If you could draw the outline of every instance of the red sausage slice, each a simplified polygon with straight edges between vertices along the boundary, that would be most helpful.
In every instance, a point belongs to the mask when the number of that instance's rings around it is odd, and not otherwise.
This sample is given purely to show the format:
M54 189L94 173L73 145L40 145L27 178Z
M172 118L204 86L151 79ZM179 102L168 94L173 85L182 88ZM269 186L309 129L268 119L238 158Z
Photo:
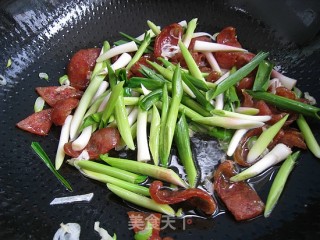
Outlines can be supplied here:
M21 129L29 132L35 134L43 136L48 134L49 131L51 127L52 123L51 119L52 109L47 109L39 112L34 113L28 117L16 124L17 127Z
M89 155L90 159L96 159L98 158L100 154L104 154L108 152L108 151L112 149L120 143L120 136L119 131L115 128L102 128L92 134L88 144L85 148L87 151ZM74 158L78 157L81 153L81 151L74 151L72 148L72 143L70 142L64 145L64 150L67 155L72 157Z
M220 164L214 175L214 186L215 190L230 212L234 215L235 219L239 221L243 220L247 220L255 217L261 214L264 210L264 204L254 189L253 189L245 182L238 182L234 183L229 181L229 178L235 175L236 173L233 162L228 160Z
M51 86L49 87L37 87L36 90L39 95L44 99L46 103L53 107L58 101L70 98L81 98L83 92L72 87L68 86Z
M158 36L156 37L154 47L154 54L156 58L161 57L163 57L163 52L171 52L173 49L173 47L178 45L178 42L181 38L183 34L183 30L182 26L176 23L174 23L170 25L163 28ZM167 57L171 58L168 56L167 56Z
M78 106L79 100L75 98L69 98L67 99L58 101L53 109L51 117L53 123L58 126L62 126L64 124L65 120L72 110Z
M87 86L89 83L90 75L95 65L97 59L100 53L101 49L97 48L91 48L89 49L82 49L75 53L71 59L67 68L67 74L70 81L71 86L75 87L77 89L84 90Z
M233 27L230 26L225 28L218 34L216 39L219 44L223 44L240 48L242 47L240 43L238 42L236 34L236 29Z
M293 128L288 128L284 129L281 129L274 139L270 146L268 147L270 148L274 147L276 144L281 143L285 144L286 145L291 148L295 147L303 149L307 149L307 147L303 137L301 133L297 130Z
M284 97L292 100L296 100L296 96L294 92L290 90L285 87L281 86L282 87L277 87L276 90L276 95Z
M162 189L163 185L161 181L153 181L150 186L149 190L152 199L158 203L163 204L174 204L186 201L191 205L201 210L205 213L209 215L213 214L216 209L216 204L212 197L206 192L200 189L196 188L192 188L183 190L173 191L166 189Z
M249 62L255 55L251 53L231 52L218 52L214 54L219 65L222 68L229 69L235 66L238 68L240 68ZM237 47L242 47L240 43L238 42L236 34L236 29L233 27L225 27L217 36L217 43Z

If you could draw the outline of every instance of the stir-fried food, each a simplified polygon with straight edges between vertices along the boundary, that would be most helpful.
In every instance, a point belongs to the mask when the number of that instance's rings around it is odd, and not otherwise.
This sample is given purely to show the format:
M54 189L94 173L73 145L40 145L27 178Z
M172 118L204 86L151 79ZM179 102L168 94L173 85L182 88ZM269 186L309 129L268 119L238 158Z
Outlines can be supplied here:
M56 158L56 166L58 170L65 159L87 177L106 183L110 191L129 202L149 210L173 216L180 207L187 212L191 209L207 217L215 217L224 206L239 221L251 219L261 215L269 216L280 195L286 180L299 154L293 151L310 149L318 158L320 149L304 117L319 118L319 110L295 86L297 81L283 75L275 70L268 52L251 53L241 44L234 27L227 27L213 35L203 32L196 32L197 18L189 22L173 23L161 29L148 20L151 29L137 38L121 33L123 39L111 45L106 41L101 48L82 49L75 53L67 66L67 75L59 79L62 86L40 87L35 89L47 104L46 108L31 115L17 124L18 128L40 135L48 135L52 123L63 128ZM190 141L192 137L194 133L201 137L205 134L225 144L226 156L204 181ZM246 181L280 164L285 161L265 204L256 190ZM150 222L144 220L142 229L134 229L138 237L159 237L159 229L150 229ZM116 152L124 150L137 152L136 160L118 158ZM172 165L174 154L181 168L178 173ZM142 213L143 219L149 218L150 214ZM136 213L128 212L131 219ZM36 151L44 151L38 146Z

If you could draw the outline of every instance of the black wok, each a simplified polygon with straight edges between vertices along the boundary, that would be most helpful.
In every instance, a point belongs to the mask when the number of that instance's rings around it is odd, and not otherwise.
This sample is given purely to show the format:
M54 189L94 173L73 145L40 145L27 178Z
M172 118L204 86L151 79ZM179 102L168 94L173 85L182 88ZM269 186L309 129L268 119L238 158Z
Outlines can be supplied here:
M1 102L0 149L0 239L51 239L61 223L76 222L82 226L81 239L100 239L93 229L93 225L96 220L111 233L116 233L119 239L131 239L134 233L128 229L127 212L130 208L107 190L105 186L84 178L70 166L64 165L60 171L69 181L75 190L71 193L66 191L43 163L35 156L30 147L31 141L38 141L53 160L59 137L59 129L54 127L48 136L44 138L26 133L16 128L15 124L33 111L33 105L36 98L35 87L55 85L59 76L63 75L70 56L81 48L100 46L103 40L115 41L119 39L119 30L134 36L144 32L148 18L161 26L182 20L189 20L194 17L199 17L199 29L213 33L227 26L231 25L237 28L238 37L243 46L253 52L261 50L269 51L272 60L281 66L281 70L298 80L298 87L320 100L319 6L318 1L278 1L260 1L168 1L164 0L148 1L119 0L115 1L87 1L37 0L15 1L0 1L0 72L7 80L7 84L0 87ZM162 236L170 236L176 239L320 239L320 160L304 151L288 182L283 195L271 216L267 219L260 217L251 221L237 223L229 213L219 215L213 219L205 219L193 218L183 231L183 220L176 220L172 227L162 231ZM49 206L50 201L56 197L88 193L93 191L95 195L90 203ZM265 183L258 189L260 196L265 200L271 183ZM310 123L319 141L319 122L311 119ZM49 76L49 82L38 77L39 72L46 72ZM5 68L9 57L13 62L11 67Z

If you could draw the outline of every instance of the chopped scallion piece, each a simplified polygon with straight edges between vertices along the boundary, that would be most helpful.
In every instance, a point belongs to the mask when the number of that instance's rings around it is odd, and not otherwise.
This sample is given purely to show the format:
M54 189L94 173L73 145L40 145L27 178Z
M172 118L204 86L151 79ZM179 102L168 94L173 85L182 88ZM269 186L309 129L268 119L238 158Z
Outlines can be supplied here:
M137 120L137 161L141 161L146 162L151 160L151 156L150 156L148 143L147 130L147 122L148 112L140 108L139 109Z
M129 69L130 71L130 69L140 58L146 49L150 44L151 40L150 34L146 34L145 38L144 39L139 48L131 60L126 67L127 72Z
M133 183L127 182L123 180L104 174L95 172L93 171L82 169L82 171L86 177L105 183L110 183L127 190L144 196L150 196L149 189L146 187L141 186Z
M179 106L182 98L183 92L181 76L180 67L177 67L174 72L174 73L172 81L172 99L171 99L167 117L163 135L165 139L163 143L164 145L164 153L162 157L161 162L163 166L167 166L171 149L173 139L177 120L179 110Z
M199 19L195 18L193 19L188 23L187 27L186 32L183 38L183 42L187 49L189 47L192 37L197 25L197 20Z
M100 173L106 175L123 180L124 181L132 183L140 183L144 182L147 178L148 177L140 175L116 168L108 166L107 165L91 161L81 160L74 160L72 164L76 167L80 167L82 169L88 170L94 172Z
M207 100L204 94L190 81L188 77L182 77L184 83L188 86L195 96L197 101L203 106L204 106L207 111L210 111L214 109L214 108L211 103Z
M262 154L269 144L280 130L286 121L289 115L287 115L284 117L276 123L264 131L262 133L252 147L248 153L246 162L247 161L248 163L252 163ZM252 116L250 117L254 117L256 116Z
M154 164L157 165L159 164L159 151L160 131L160 124L161 120L159 112L156 106L154 105L153 104L152 112L152 116L150 130L150 137L149 142L150 152L151 152Z
M49 77L47 73L42 72L40 73L39 74L39 78L43 79L47 81L49 80Z
M114 113L118 128L119 131L122 138L130 150L135 150L135 146L133 140L130 129L130 124L129 124L127 112L124 104L123 91L123 90L119 93L114 109ZM112 95L111 93L111 96L109 102L110 102ZM114 90L113 89L112 93L114 92ZM125 82L120 82L123 83Z
M186 107L190 107L189 108L203 116L208 117L213 115L208 111L200 104L191 98L185 95L184 94L181 100L181 103L185 105ZM186 116L188 116L187 113ZM181 104L180 105L181 107Z
M160 160L164 158L165 152L164 147L165 147L164 143L165 139L165 125L166 123L169 106L169 98L168 94L167 85L165 84L162 89L162 97L161 102L162 100L161 109L160 130L159 135L160 135L159 144L159 154ZM160 103L159 101L158 104Z
M265 91L268 89L269 85L270 76L273 68L273 64L271 62L267 61L262 61L259 65L252 90L255 91Z
M155 35L159 35L161 31L158 26L157 26L152 22L149 20L148 19L147 24L152 31Z
M126 38L130 40L130 41L134 41L136 44L140 46L141 45L143 41L138 40L138 39L131 36L122 32L120 32L120 36L121 35ZM144 53L154 52L153 51L153 47L149 46L148 46ZM120 45L128 42L126 41L121 40L114 43L116 45Z
M200 116L202 117L196 117L190 118L194 121L198 123L206 124L210 126L214 126L221 127L229 129L247 129L261 127L265 124L263 122L251 120L243 119L239 119L231 117L224 117L218 116L208 117L204 117Z
M68 181L64 179L64 177L60 175L60 174L55 168L48 156L45 152L41 146L38 142L32 142L31 146L34 151L53 173L56 177L68 190L72 191L72 188Z
M96 74L99 72L106 66L104 61L100 63L97 63L94 68L93 73L91 77L90 82L80 101L76 110L73 117L70 129L70 139L74 139L78 133L80 127L83 120L83 118L90 104L92 98L96 92L100 85L103 80L104 80L105 76ZM104 42L104 43L102 51L104 54L109 48L110 47L108 42Z
M140 98L139 104L140 108L144 110L144 111L148 111L153 105L154 104L161 99L162 95L162 89L157 89L151 92L147 95L141 99Z
M60 135L58 147L56 153L55 162L55 166L56 170L59 170L63 162L65 157L64 146L68 141L69 139L70 124L72 119L72 115L68 115L62 127Z
M39 112L43 110L45 103L44 99L42 97L38 97L35 102L34 107L34 112Z
M145 175L177 185L186 188L187 186L186 184L173 170L158 166L153 165L146 163L140 162L133 160L124 159L118 158L112 158L101 154L100 158L111 166L135 173Z
M137 205L154 211L163 213L170 216L174 216L175 215L175 211L167 204L159 204L157 203L153 200L147 197L134 193L123 188L117 186L113 184L108 183L107 185L108 189L118 196L125 200L129 202Z
M239 107L235 109L235 112L242 114L253 115L255 115L259 113L259 109L255 108L247 107Z
M228 156L232 156L234 153L238 145L242 138L246 133L249 130L245 129L238 129L234 134L228 146L227 154Z
M111 94L104 111L103 112L101 118L101 120L105 126L107 124L110 117L113 113L114 109L119 98L119 96L123 96L123 88L124 82L120 82L114 87L113 88Z
M204 51L209 52L245 52L248 51L242 48L235 47L226 45L227 44L222 44L210 42L198 40L195 41L194 50L196 51L200 51L200 52Z
M303 115L300 114L297 120L297 124L306 142L307 146L314 155L318 158L320 158L320 147L316 139Z
M116 46L103 53L103 54L98 57L96 61L99 62L103 62L103 61L111 58L115 56L123 53L134 52L138 50L138 48L135 42L133 41L127 43L117 46Z
M164 75L156 73L155 71L143 65L141 65L141 67L140 72L145 76L150 79L152 79L163 82L166 82L166 79ZM171 74L170 81L172 77L172 76ZM160 66L160 67L162 66L158 65L156 66Z
M261 159L257 162L245 170L238 174L230 178L230 181L237 182L245 180L255 176L261 173L270 167L282 161L288 157L292 152L290 148L285 145L281 143L279 144L278 144L268 153Z
M187 73L182 73L182 78L183 80L187 79L188 80L195 86L200 90L204 91L208 91L209 89L207 84L208 83L194 77Z
M7 67L8 68L12 65L12 61L10 57L7 62L6 68Z
M184 59L185 60L191 75L194 77L203 81L205 81L200 70L192 56L188 49L181 40L179 42L179 46Z
M213 99L221 93L226 91L230 87L234 85L249 74L252 71L270 54L268 53L260 52L247 64L229 76L222 82L218 85L214 92L212 96Z
M299 157L300 153L301 152L296 152L291 155L290 154L281 166L273 182L268 195L264 212L264 217L269 217L270 215L277 203L283 190L288 177L291 172L292 171L298 157Z
M267 115L263 115L255 116L238 113L224 110L215 109L210 112L212 113L219 116L231 117L239 119L243 119L256 121L265 122L269 121L271 118L271 116Z
M72 149L75 151L80 151L84 149L87 145L91 137L93 130L93 126L91 125L86 127L82 130L82 131L80 135L72 142Z
M148 89L149 90L155 90L162 87L165 83L166 82L162 80L147 78L137 77L133 77L129 79L131 80L127 82L127 86L131 88L137 88L141 86L142 85Z
M294 100L280 96L271 93L265 92L255 92L250 90L246 90L246 92L254 98L259 100L263 100L280 108L281 109L289 110L308 116L316 118L320 120L319 111L320 113L320 108L304 103Z
M152 237L153 228L152 223L149 221L147 221L144 229L139 231L135 233L134 238L136 240L145 240L150 239L151 235Z
M68 78L68 75L64 75L60 77L59 80L60 85L64 85L69 86L70 84L70 82Z
M177 125L175 133L175 143L176 143L179 155L179 158L183 165L185 169L190 187L192 188L196 187L197 182L198 180L199 174L196 168L193 158L190 144L189 131L188 125L184 114L182 114L182 115L177 123Z

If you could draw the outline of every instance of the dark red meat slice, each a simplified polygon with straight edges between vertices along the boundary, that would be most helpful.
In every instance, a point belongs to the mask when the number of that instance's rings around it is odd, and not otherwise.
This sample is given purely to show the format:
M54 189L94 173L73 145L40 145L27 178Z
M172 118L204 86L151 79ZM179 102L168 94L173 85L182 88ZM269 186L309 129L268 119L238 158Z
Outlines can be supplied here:
M239 221L251 219L258 216L263 213L264 209L264 204L254 189L253 189L245 182L238 182L234 183L229 181L229 178L235 175L236 173L233 162L228 160L220 164L214 175L214 186L215 190L220 198L224 203L228 209L233 215L235 219Z
M206 76L206 81L210 82L214 82L218 80L221 76L219 72L215 71L211 71L207 77Z
M240 68L249 62L255 55L251 53L235 52L218 52L214 54L218 63L221 68L229 69L235 66L238 68ZM236 29L233 27L225 27L217 36L217 43L222 44L223 44L235 47L242 47L240 43L238 42L236 34Z
M169 49L173 46L177 46L178 44L179 38L180 40L183 34L183 30L182 26L176 23L174 23L170 25L163 28L158 36L156 37L154 45L154 54L155 58L162 57L162 53L165 47Z
M52 109L48 109L38 112L34 113L23 120L16 124L17 127L21 129L38 135L43 135L41 136L47 135L51 127L52 123L51 119Z
M296 96L294 92L290 90L285 87L277 87L276 90L276 95L277 95L287 98L294 100L296 100Z
M254 107L258 109L259 109L259 115L272 115L272 111L271 110L265 101L261 100L260 100L256 102Z
M58 101L55 105L52 112L51 118L53 123L58 126L62 126L64 124L65 120L67 117L71 112L74 109L78 106L79 100L75 98L69 98L67 99Z
M236 56L236 61L235 65L237 68L238 69L245 65L252 60L255 56L255 54L248 52L238 52L234 53Z
M58 101L70 98L76 98L80 99L83 93L83 92L72 87L68 86L51 86L49 87L37 87L36 90L39 95L44 99L46 103L53 107Z
M279 141L279 142L284 144L291 148L293 147L297 147L303 149L307 149L307 147L305 143L302 135L301 132L298 131L294 129L289 129L285 130L284 134L280 140Z
M291 148L293 147L297 147L302 149L306 149L306 145L304 141L303 137L301 133L295 129L291 128L284 128L279 131L268 146L269 151L270 150L274 148L273 147L279 143L282 143L286 145ZM233 156L236 163L237 163L241 166L245 166L246 167L251 165L246 162L246 161L249 150L247 144L250 138L256 136L260 136L262 132L262 128L257 128L255 129L249 130L242 138L237 147Z
M254 102L254 107L258 109L259 109L259 115L270 115L271 117L271 119L267 122L266 123L270 125L272 125L279 121L280 120L288 114L290 114L287 120L284 125L285 126L287 126L294 122L297 118L298 115L294 113L290 113L281 111L274 107L268 104L262 100L260 100L255 103Z
M242 67L246 64L251 61L251 60L255 55L251 53L241 52L215 52L214 55L220 67L226 69L230 69L234 66L238 67L236 68L238 69Z
M237 86L238 93L239 92L240 92L244 89L252 89L254 82L254 78L252 77L246 77L241 80L240 81Z
M148 213L140 212L130 211L127 213L129 217L129 226L133 228L134 232L136 233L145 229L147 221L151 222L152 228L152 236L148 239L151 240L161 240L161 238L159 234L160 233L160 229L161 219L162 215L159 213Z
M269 146L270 147L272 147L279 143L282 143L286 145L291 148L294 147L300 148L302 149L306 149L307 147L303 138L302 133L297 130L293 128L287 128L285 129L281 129L277 135L275 137L273 141Z
M284 131L285 130L281 129L280 130L276 135L268 146L268 149L272 149L273 148L278 144L280 139L282 139L282 138L284 135Z
M234 65L235 67L236 60L237 62L237 57L235 53L223 52L215 52L214 55L220 67L224 69L231 69Z
M83 90L86 88L89 83L90 76L93 69L95 65L97 59L100 53L101 49L97 48L91 48L89 49L82 49L75 53L71 59L68 65L67 70L67 74L70 81L71 86L75 87L76 89Z
M85 148L87 151L89 155L90 159L96 159L98 158L100 154L104 154L106 153L115 147L120 143L120 136L119 131L115 128L103 128L93 133L86 147ZM72 148L72 144L71 142L64 144L64 150L67 155L70 156L74 158L78 157L81 153L83 151L74 151Z
M223 30L219 32L216 39L217 43L241 48L242 47L240 43L238 42L236 34L236 30L234 27L230 26L223 29Z
M242 107L254 107L254 102L251 96L245 91L241 91L243 96L243 100L241 104Z
M193 58L195 61L195 62L199 68L209 67L207 66L209 66L206 58L204 54L199 52L191 52L191 54Z
M200 189L196 188L192 188L183 190L173 191L166 189L161 189L163 185L161 181L153 181L151 184L149 189L151 197L153 200L161 204L174 204L187 201L191 205L201 210L206 214L210 215L214 213L216 209L216 204L212 197L206 192Z

